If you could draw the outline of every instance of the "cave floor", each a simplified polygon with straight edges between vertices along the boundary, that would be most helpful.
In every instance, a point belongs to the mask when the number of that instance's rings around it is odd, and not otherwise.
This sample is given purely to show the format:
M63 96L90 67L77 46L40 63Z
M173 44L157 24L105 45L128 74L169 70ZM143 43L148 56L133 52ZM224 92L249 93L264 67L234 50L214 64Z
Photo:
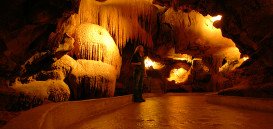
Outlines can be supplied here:
M134 103L126 106L117 110L111 111L97 116L91 117L72 126L69 127L72 129L120 129L169 129L268 129L273 128L273 113L259 112L250 110L246 110L211 104L207 103L204 95L202 94L184 95L186 94L167 94L160 97L147 98L145 103Z

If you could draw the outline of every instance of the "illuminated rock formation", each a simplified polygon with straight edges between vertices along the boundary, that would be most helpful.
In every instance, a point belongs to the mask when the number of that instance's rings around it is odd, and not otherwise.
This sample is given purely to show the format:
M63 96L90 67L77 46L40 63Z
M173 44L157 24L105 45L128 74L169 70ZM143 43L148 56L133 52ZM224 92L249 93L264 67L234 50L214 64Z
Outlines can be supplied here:
M81 0L80 8L79 11L79 15L77 15L78 20L78 24L85 23L90 23L97 24L106 28L113 37L119 48L121 49L126 46L126 42L130 39L138 39L142 42L152 47L153 43L152 38L154 31L155 26L157 21L157 8L152 4L151 0L129 0L131 1L125 0L108 0L104 2L93 1L87 0Z
M116 78L126 85L130 85L131 69L129 60L136 45L143 44L150 59L146 61L147 67L152 66L154 71L153 77L161 78L162 84L167 84L173 69L185 68L187 77L181 79L182 75L177 78L181 82L176 85L189 84L193 87L205 82L203 91L216 91L232 87L244 87L240 89L259 89L259 87L270 90L272 82L272 68L273 64L272 51L272 22L272 1L268 0L257 1L253 0L246 1L236 0L229 1L225 0L214 1L204 0L117 0L42 0L38 1L20 0L11 1L5 0L0 3L1 12L0 23L0 87L12 88L10 86L26 95L38 93L42 95L38 98L56 101L66 101L69 95L74 99L82 99L100 97L113 96ZM123 59L123 66L120 73L121 63L121 55ZM37 90L37 85L45 87ZM52 90L57 92L47 93Z
M73 93L72 97L75 99L82 99L98 97L104 97L113 96L115 90L116 78L119 76L121 64L121 57L118 48L113 39L106 29L98 25L86 23L79 26L76 31L75 36L75 47L71 53L78 60L73 65L71 73L67 79L67 83L68 83Z

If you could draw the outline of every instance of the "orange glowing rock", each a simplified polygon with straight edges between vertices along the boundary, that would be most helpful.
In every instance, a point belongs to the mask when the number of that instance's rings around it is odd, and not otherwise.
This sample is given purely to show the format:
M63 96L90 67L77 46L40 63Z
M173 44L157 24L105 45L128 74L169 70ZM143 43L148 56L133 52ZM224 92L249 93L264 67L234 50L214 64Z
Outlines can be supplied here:
M147 69L149 69L151 67L154 69L160 69L164 67L165 66L159 63L154 61L153 61L148 57L146 57L144 61L145 67Z
M212 17L210 20L213 22L218 21L222 19L222 16L220 15L219 15Z
M183 68L178 68L180 69L172 69L170 73L170 77L166 79L169 81L173 81L174 80L176 84L185 82L188 78L188 76L190 72L191 71L188 71Z
M249 59L250 58L247 56L242 58L244 62L245 61Z

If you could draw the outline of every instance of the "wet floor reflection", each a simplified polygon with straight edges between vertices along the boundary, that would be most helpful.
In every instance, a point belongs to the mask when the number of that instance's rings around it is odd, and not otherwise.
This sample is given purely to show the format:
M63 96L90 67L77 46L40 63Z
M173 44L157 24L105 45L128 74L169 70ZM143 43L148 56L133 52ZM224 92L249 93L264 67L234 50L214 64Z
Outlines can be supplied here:
M131 104L121 109L103 114L99 116L93 117L72 126L69 128L82 129L271 129L273 126L273 114L239 109L209 104L205 100L205 96L201 95L197 95L193 96L189 95L178 94L176 95L165 95L161 97L147 98L145 103L137 103Z

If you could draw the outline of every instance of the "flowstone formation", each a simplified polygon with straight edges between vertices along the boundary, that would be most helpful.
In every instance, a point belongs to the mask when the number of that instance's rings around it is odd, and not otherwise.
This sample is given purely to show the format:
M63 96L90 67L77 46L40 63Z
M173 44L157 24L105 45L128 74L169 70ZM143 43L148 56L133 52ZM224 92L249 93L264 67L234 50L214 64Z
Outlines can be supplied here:
M99 2L94 0L81 0L80 8L77 17L78 24L87 23L85 22L96 24L106 28L112 36L120 50L126 45L127 41L132 40L138 40L144 44L151 47L153 44L153 37L156 31L157 19L157 13L158 9L153 5L151 0L108 0L103 2Z
M29 2L31 1L22 1L16 4L16 7L7 9L11 15L6 14L1 17L3 23L9 26L1 27L0 47L1 45L0 80L1 86L11 91L11 95L4 92L5 96L11 96L21 94L21 98L18 103L23 100L27 108L39 105L43 100L57 101L67 101L68 99L75 100L92 98L113 96L114 94L116 79L119 75L121 64L121 57L122 49L128 41L132 39L139 40L149 46L152 46L152 36L156 32L157 8L149 1L122 1L118 0L100 1L75 0L71 1L61 1L56 2L50 1ZM4 2L6 6L2 8L11 7L12 2ZM21 16L27 16L26 18L21 18ZM17 100L11 100L16 103ZM20 16L17 20L16 16ZM8 25L9 22L13 23Z
M86 23L79 26L76 31L75 35L75 39L74 48L70 53L73 57L77 59L76 67L72 67L71 75L69 75L66 82L68 83L73 94L71 98L78 99L113 96L115 90L116 78L119 76L121 64L121 58L118 47L111 36L106 29L98 25L93 24L89 23Z
M28 82L23 82L22 78L18 78L18 82L14 83L11 87L17 91L28 96L34 96L35 98L43 100L48 99L54 101L64 101L70 99L68 98L75 100L92 98L113 96L115 88L115 81L119 74L121 59L118 49L114 41L108 32L104 28L97 25L87 23L80 25L76 30L75 35L75 39L74 48L72 52L71 50L71 55L75 55L76 60L68 55L64 55L58 60L52 64L50 68L37 73L24 79ZM54 98L54 94L61 97L58 98Z

